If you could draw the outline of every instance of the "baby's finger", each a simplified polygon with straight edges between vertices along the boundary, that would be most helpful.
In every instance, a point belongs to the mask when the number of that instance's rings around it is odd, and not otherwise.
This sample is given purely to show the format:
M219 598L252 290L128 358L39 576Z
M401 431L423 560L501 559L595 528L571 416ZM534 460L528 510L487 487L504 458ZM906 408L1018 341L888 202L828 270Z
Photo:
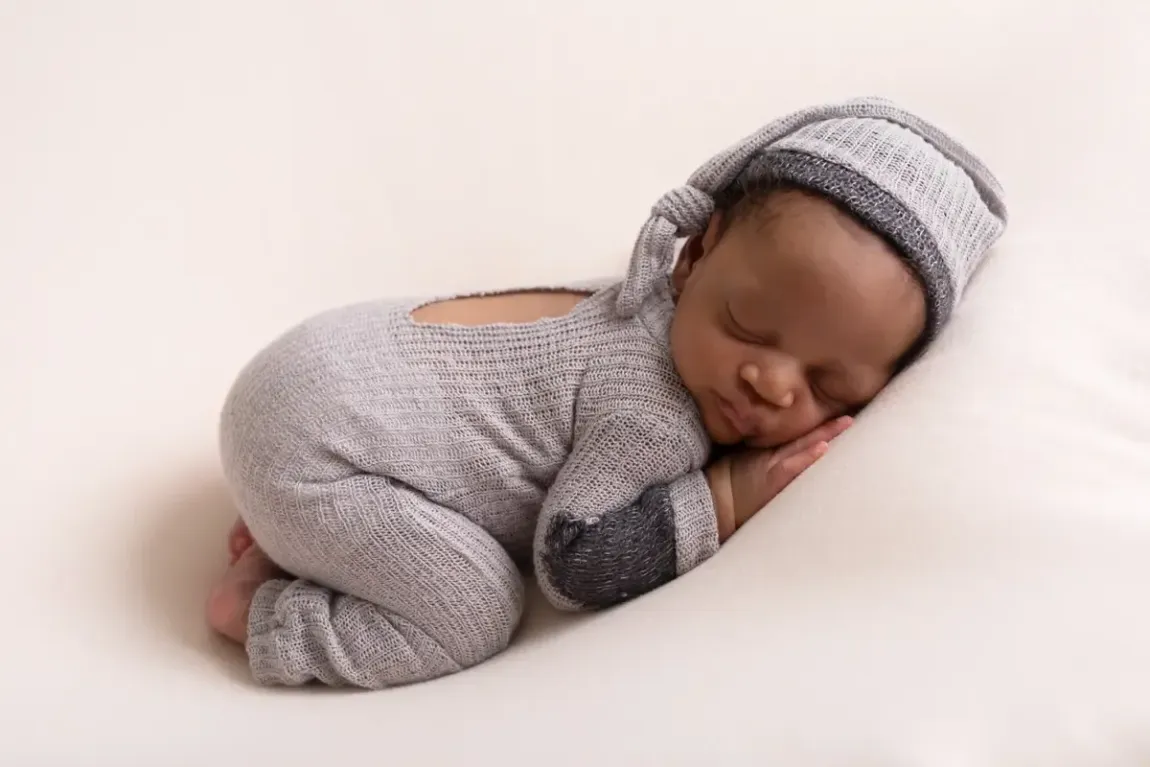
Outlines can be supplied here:
M779 449L777 463L805 452L821 442L829 442L847 430L854 421L850 416L844 416L823 424L789 444Z
M826 441L820 441L803 451L778 462L767 473L767 488L768 500L776 496L800 475L828 452L830 444Z
M849 416L842 416L826 423L815 430L814 433L822 437L821 441L829 442L843 433L853 424L853 418Z

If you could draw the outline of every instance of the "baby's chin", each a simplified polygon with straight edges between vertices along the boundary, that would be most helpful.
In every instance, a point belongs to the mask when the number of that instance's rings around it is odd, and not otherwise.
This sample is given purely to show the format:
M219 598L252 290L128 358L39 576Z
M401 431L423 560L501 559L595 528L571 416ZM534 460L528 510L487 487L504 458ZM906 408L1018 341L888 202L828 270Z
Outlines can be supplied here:
M727 423L717 414L705 408L700 408L702 417L703 427L712 443L721 446L735 446L741 442L741 435L733 431Z
M721 427L713 428L708 424L704 425L711 441L714 445L729 448L775 449L786 442L764 436L757 436L749 438L743 438L741 434L733 433Z
M750 448L759 449L775 449L786 443L786 440L781 440L769 437L754 437L745 441L745 445Z
M708 431L708 435L711 441L714 445L726 447L734 447L742 444L742 440L736 437L733 438L726 434Z

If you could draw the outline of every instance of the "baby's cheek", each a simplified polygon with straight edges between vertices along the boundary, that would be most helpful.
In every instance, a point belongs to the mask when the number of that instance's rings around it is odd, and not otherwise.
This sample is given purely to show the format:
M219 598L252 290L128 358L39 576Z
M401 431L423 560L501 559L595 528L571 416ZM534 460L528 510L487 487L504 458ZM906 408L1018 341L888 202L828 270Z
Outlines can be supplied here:
M704 331L696 326L681 323L672 328L671 341L672 357L679 375L687 386L695 394L711 387L718 375L717 369L722 352L721 346Z
M747 345L734 339L722 332L712 332L700 345L700 358L704 360L706 369L715 377L721 377L726 376L729 380L733 381L739 378L739 369L753 360L748 354Z

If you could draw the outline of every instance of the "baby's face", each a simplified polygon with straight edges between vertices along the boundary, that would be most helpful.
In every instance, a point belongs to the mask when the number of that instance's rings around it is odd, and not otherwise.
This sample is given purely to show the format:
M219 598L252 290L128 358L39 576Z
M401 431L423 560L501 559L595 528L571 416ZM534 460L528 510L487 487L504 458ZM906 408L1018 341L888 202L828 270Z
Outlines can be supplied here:
M921 286L887 243L824 200L801 192L774 192L763 207L725 224L722 213L714 215L706 232L685 247L673 275L679 295L671 331L672 354L680 376L698 404L707 432L716 443L772 447L791 441L829 419L859 410L887 384L900 361L924 332L926 316L925 297Z

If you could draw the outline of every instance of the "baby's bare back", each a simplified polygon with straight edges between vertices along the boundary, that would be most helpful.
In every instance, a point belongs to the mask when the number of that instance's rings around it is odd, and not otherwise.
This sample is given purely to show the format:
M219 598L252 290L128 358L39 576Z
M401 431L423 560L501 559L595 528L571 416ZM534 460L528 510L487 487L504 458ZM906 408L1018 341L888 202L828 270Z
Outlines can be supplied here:
M501 323L523 324L566 315L590 294L570 291L522 291L489 295L458 297L421 306L411 313L416 322L428 324L449 324L473 326Z

